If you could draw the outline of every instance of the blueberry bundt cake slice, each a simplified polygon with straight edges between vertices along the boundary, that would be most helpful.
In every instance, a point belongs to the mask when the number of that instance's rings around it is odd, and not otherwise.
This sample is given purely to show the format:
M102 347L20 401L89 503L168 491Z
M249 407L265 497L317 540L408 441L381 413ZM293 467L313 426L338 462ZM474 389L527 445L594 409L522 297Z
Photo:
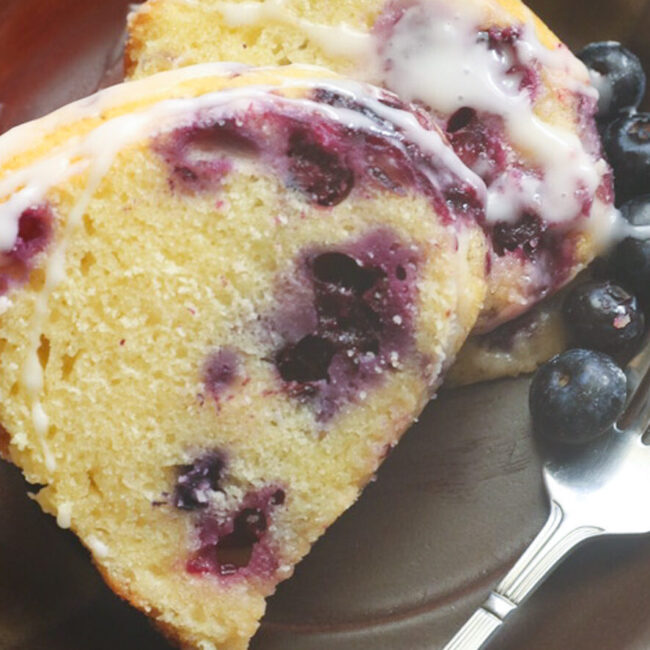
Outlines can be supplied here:
M257 64L314 63L391 89L405 101L414 101L427 108L449 138L458 156L484 180L488 188L486 219L482 224L488 245L489 292L475 331L484 332L518 315L571 280L606 245L614 218L610 173L602 157L594 123L597 95L581 62L518 0L358 0L354 2L306 0L149 0L131 16L126 72L138 78L155 71L207 60L234 60Z
M445 383L446 387L452 387L534 372L539 365L567 349L570 341L562 313L562 305L568 290L563 290L537 305L522 315L488 332L469 337L446 376Z
M186 648L231 650L246 648L264 610L264 600L322 533L355 500L391 446L419 414L477 317L485 292L483 238L476 224L484 207L485 185L460 163L427 115L383 91L311 68L253 69L208 63L117 86L0 137L0 309L2 450L39 489L36 501L79 535L112 588L145 612Z

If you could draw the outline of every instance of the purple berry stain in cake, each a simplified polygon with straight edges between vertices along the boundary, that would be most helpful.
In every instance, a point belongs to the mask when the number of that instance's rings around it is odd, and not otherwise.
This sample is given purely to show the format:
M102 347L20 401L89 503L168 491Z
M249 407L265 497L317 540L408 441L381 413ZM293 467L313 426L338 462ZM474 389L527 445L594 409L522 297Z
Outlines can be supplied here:
M547 218L529 189L547 182L544 168L522 159L521 153L514 148L504 116L490 112L489 104L471 105L472 92L467 92L468 102L449 113L446 108L454 105L454 98L429 105L428 85L420 91L407 85L404 96L410 96L427 106L441 128L445 131L454 150L462 161L485 181L490 194L512 204L511 219L499 221L489 214L487 220L479 221L492 244L488 266L493 267L498 258L513 257L524 262L533 259L538 270L531 297L537 299L568 280L575 269L575 239L566 233L589 216L594 194L580 185L580 179L571 191L578 200L579 208L562 223ZM536 52L534 38L528 25L491 26L481 24L473 12L453 14L448 3L405 0L390 0L373 26L378 55L383 62L384 80L391 89L400 89L400 74L408 63L425 60L429 51L433 61L447 50L454 52L454 46L438 29L428 29L428 25L447 25L471 57L479 57L489 69L486 73L504 95L513 99L514 110L532 110L543 89L542 75L543 61ZM578 132L586 151L595 161L602 157L594 122L595 102L578 89L566 89L561 101L567 104L574 103L578 122ZM597 192L598 199L611 204L611 178L604 178ZM509 195L516 190L526 200L512 201ZM454 71L463 74L460 64ZM498 198L492 204L498 206Z
M523 24L500 27L496 26L484 28L472 18L452 13L453 5L417 0L390 0L379 15L372 29L385 72L390 72L395 66L395 59L411 48L424 52L437 51L439 47L448 47L448 43L438 42L439 32L435 29L426 29L430 25L449 21L463 26L466 32L457 34L459 41L466 40L467 60L471 60L472 54L479 51L486 56L490 56L495 69L508 79L513 90L526 91L532 102L537 97L540 87L539 63L531 54L529 45L525 42L525 28ZM405 42L405 34L409 34L411 42ZM400 47L393 47L395 38ZM448 56L454 56L453 50Z
M221 483L225 466L224 455L217 451L211 451L196 459L191 464L178 466L172 501L174 506L181 510L192 511L205 509L209 506L212 493L222 491Z
M232 155L253 156L258 154L258 147L237 120L230 118L211 120L207 123L199 122L191 126L183 127L157 138L153 147L165 160L172 170L170 181L172 187L179 187L187 191L203 191L218 187L222 180L232 170Z
M354 184L354 175L352 170L334 151L326 149L323 145L314 140L310 132L306 129L296 129L290 134L287 153L291 180L312 202L324 207L333 206L342 202L350 193Z
M523 247L528 254L532 254L539 243L542 232L544 227L540 218L533 214L524 214L519 220L513 223L503 222L498 222L494 227L492 231L492 240L494 249L499 256L503 256L507 252L512 252L521 247Z
M490 235L494 253L498 256L510 255L523 259L534 260L540 276L547 278L546 285L537 286L538 298L544 297L553 287L569 279L576 261L575 240L567 235L562 227L546 223L539 217L533 213L524 212L515 222L498 222L491 228Z
M345 140L336 143L336 149L341 152L347 164L353 172L355 183L361 185L378 186L397 195L404 195L409 188L429 197L442 220L451 221L458 217L463 217L480 222L483 218L483 203L475 188L450 172L448 168L433 156L425 155L416 144L407 140L403 133L373 109L348 96L327 89L314 89L313 96L315 101L335 107L358 112L384 130L390 129L394 131L391 137L381 137L374 133L354 132L350 129L344 129ZM405 103L391 93L384 92L378 98L378 103L389 108L410 112L424 129L433 130L437 128L431 117L419 107ZM326 128L320 136L330 147L334 141Z
M0 294L4 293L13 285L26 282L33 267L33 260L36 255L44 250L51 238L53 229L53 215L51 207L47 204L41 204L27 208L22 212L18 220L18 231L16 240L13 247L10 251L0 253Z
M329 249L308 251L298 263L302 267L299 280L310 287L297 298L281 305L275 317L273 326L286 341L274 358L279 377L290 395L313 406L319 420L325 421L332 417L346 401L363 398L365 390L381 381L383 375L400 368L402 363L415 353L413 335L419 255L417 247L404 242L394 233L387 229L378 229L358 240ZM300 313L302 326L296 326ZM282 290L284 296L293 295Z
M474 186L465 179L452 174L445 163L432 155L425 155L416 143L409 141L399 128L358 100L318 87L306 99L350 112L357 112L364 118L366 127L350 127L348 119L335 120L310 108L309 103L284 104L270 96L231 117L218 119L197 115L195 124L179 128L156 138L152 147L164 158L170 170L170 186L188 192L218 190L225 176L232 171L240 159L256 160L312 205L326 209L339 205L356 189L366 193L378 189L400 195L413 191L422 194L432 201L440 217L448 222L460 217L479 220L483 215L483 203ZM385 101L377 102L392 109L412 113L424 128L436 129L431 119L423 112L386 93Z
M536 99L540 88L540 74L537 66L522 59L521 52L517 45L522 38L522 28L518 26L509 26L505 27L492 27L487 30L478 32L477 42L484 44L486 48L497 56L506 69L504 71L507 76L519 77L519 90L526 90L532 102Z
M261 490L248 493L235 511L228 513L207 513L201 516L197 524L198 536L198 547L187 562L186 569L190 574L213 575L226 580L251 577L265 578L271 576L277 568L278 561L270 543L269 530L275 508L283 506L286 498L284 490L275 486L270 486Z
M203 380L207 390L217 402L225 391L235 382L239 371L240 363L237 353L233 350L229 348L221 348L210 356L205 364L203 374Z
M450 142L456 153L462 161L488 184L492 183L506 170L508 163L508 149L505 143L503 119L499 116L487 115L479 115L473 108L463 107L451 115L446 125L446 132Z

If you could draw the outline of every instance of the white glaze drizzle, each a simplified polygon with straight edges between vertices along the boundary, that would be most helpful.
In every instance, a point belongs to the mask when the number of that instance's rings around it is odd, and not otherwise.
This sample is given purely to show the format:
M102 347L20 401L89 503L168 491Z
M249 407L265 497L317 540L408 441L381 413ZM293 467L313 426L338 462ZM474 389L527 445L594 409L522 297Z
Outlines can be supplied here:
M82 171L91 159L113 160L106 152L115 152L134 140L165 128L165 123L177 119L179 115L210 107L221 110L228 105L232 111L242 110L252 100L268 100L268 93L280 87L322 88L359 100L380 117L393 124L425 153L435 156L468 185L474 188L479 197L485 196L485 183L459 160L437 130L424 129L411 112L388 106L380 101L381 91L362 83L344 79L315 76L311 78L286 78L278 85L261 85L223 90L188 99L180 98L160 101L143 110L106 121L82 139L73 139L47 157L27 167L0 178L0 196L11 197L0 205L0 244L3 250L9 250L14 246L17 233L17 221L8 228L6 223L17 219L15 212L42 199L47 189ZM162 73L146 79L108 88L88 98L71 104L40 120L14 128L1 137L2 151L0 166L12 156L23 151L46 133L87 117L96 117L134 96L145 97L186 80L231 73L233 68L219 64L200 64ZM396 133L356 111L341 107L334 107L302 98L296 100L274 96L273 101L279 105L303 107L349 126L391 137ZM289 67L318 74L329 74L322 68L301 65ZM237 65L237 72L246 67ZM263 73L266 68L256 68Z
M226 24L231 27L262 25L270 21L288 24L300 29L304 35L319 46L324 52L333 57L365 60L370 63L373 50L373 39L372 35L352 28L345 24L333 25L319 24L297 16L288 10L283 0L267 0L263 2L216 2L210 6L220 13Z
M71 525L72 509L72 504L68 502L63 502L58 508L56 519L58 526L63 529L69 529Z
M81 161L71 166L70 161L64 158L54 157L36 163L27 170L21 169L0 180L0 196L6 196L10 197L0 204L0 251L5 252L11 251L15 244L18 233L18 223L21 213L31 206L36 205L42 201L47 187L55 185L73 174L83 171L86 165L86 161ZM50 179L50 184L46 186L30 184L29 179L36 175Z
M486 193L484 182L460 161L438 130L423 128L412 113L380 102L381 91L365 84L345 79L316 77L312 78L285 78L280 85L260 85L228 89L187 99L181 98L160 101L145 109L104 122L84 138L72 140L46 158L0 179L0 196L10 196L9 200L0 204L0 250L9 250L15 245L17 222L16 208L23 209L42 199L49 188L82 171L90 160L103 160L109 166L114 154L130 142L163 130L185 112L193 116L196 111L209 107L222 111L226 106L233 112L245 109L252 100L269 101L269 92L281 87L320 88L344 95L365 105L381 118L396 126L408 140L416 144L424 153L436 157L457 177L473 188L481 199ZM157 92L185 80L230 73L230 66L224 71L222 64L200 64L162 73L141 81L135 81L105 89L95 95L70 105L40 120L17 127L1 137L2 151L10 155L0 156L0 167L11 155L15 155L48 132L89 116L97 116L123 103L131 95L145 96L149 92ZM290 99L274 95L273 102L282 107L302 107L353 128L377 133L386 137L394 137L395 131L385 128L359 112L342 107L335 107L305 99ZM319 74L329 74L323 68L299 65L289 67ZM429 173L430 181L436 186L441 177ZM12 193L20 197L14 201Z
M138 81L129 82L103 89L94 94L67 105L41 118L15 127L1 135L0 167L14 156L24 151L53 131L85 118L98 118L107 111L129 101L136 92L143 97L157 93L166 88L189 79L197 79L216 76L227 76L247 70L249 66L236 63L217 62L201 64L185 68L163 72ZM0 185L0 197L3 192ZM316 66L313 70L320 70Z
M515 146L526 154L529 161L543 170L542 178L529 173L522 183L513 174L506 174L489 188L487 217L490 222L512 221L520 214L522 207L532 209L550 224L571 220L581 211L581 198L576 187L593 196L602 180L602 173L593 157L587 153L576 133L540 119L535 113L526 91L519 88L518 75L506 74L512 63L506 55L498 53L477 40L478 31L495 17L504 25L513 24L512 18L494 2L435 0L420 0L405 10L387 42L381 41L381 36L356 30L355 40L360 46L356 62L359 75L375 83L381 83L407 101L421 101L437 112L448 115L465 106L500 115L504 118L509 137ZM268 19L298 26L326 52L347 42L354 30L347 26L324 26L299 18L280 0L268 0L260 2L218 2L214 5L229 26L262 24ZM596 97L597 91L589 85L586 69L563 45L551 50L541 44L531 19L520 27L522 32L515 45L519 59L529 66L542 65L557 86L561 84L569 91ZM327 28L327 38L324 43L314 36L316 27Z
M384 82L405 100L421 100L435 111L448 115L466 106L503 117L508 137L517 149L525 152L526 159L542 170L541 175L527 174L521 181L511 173L507 173L488 188L487 219L492 222L511 221L526 208L536 212L548 223L556 223L575 219L583 206L578 188L592 196L602 180L594 161L574 132L542 120L535 114L527 89L520 89L520 75L508 73L514 63L507 54L490 48L477 37L485 18L479 6L471 2L449 4L431 0L407 9L382 50L383 61L390 64ZM561 68L570 79L575 60L569 53L558 50L552 54L537 41L532 28L526 28L515 44L523 60L530 65L537 61L546 65Z
M95 535L89 535L86 540L86 543L89 549L93 554L96 558L103 559L110 555L110 548L101 540Z
M90 201L102 179L108 170L117 151L128 141L138 137L139 120L125 120L116 117L109 137L105 137L101 130L107 125L104 124L91 133L85 141L80 141L68 159L68 176L80 165L73 163L73 159L82 156L89 164L89 174L86 186L67 217L65 226L59 240L49 254L46 262L44 287L37 295L30 329L29 342L23 374L24 383L30 397L33 427L40 440L47 470L53 473L56 469L56 460L47 441L47 436L50 426L50 419L44 408L41 398L44 387L44 373L38 354L41 333L47 316L50 297L59 284L65 279L65 258L68 239L81 221ZM48 188L52 186L52 179L37 176L35 185L33 176L27 188L33 187L35 194L45 195ZM52 163L61 169L61 181L65 178L64 166L65 154L63 150L52 159ZM0 223L3 223L3 214L0 209Z
M289 98L269 93L281 87L321 88L347 96L364 105L396 127L424 153L443 161L451 176L445 180L442 170L436 175L424 165L422 169L434 187L455 175L473 188L479 197L485 197L485 186L456 156L437 130L426 130L410 112L388 106L379 101L380 90L350 80L310 78L283 78L281 85L248 86L227 89L194 97L161 100L143 109L104 121L84 136L71 139L44 158L0 179L0 196L11 197L0 205L0 240L7 251L15 245L20 211L44 199L49 189L76 174L87 173L86 185L67 217L63 231L47 257L44 287L36 297L22 379L30 397L33 426L40 442L47 471L56 471L56 461L48 444L49 418L43 406L41 397L44 389L44 373L38 357L38 350L51 296L65 277L65 259L68 240L81 221L94 194L119 151L129 144L195 121L198 115L203 119L214 119L244 111L255 101L270 103L283 109L299 109L314 112L352 128L377 133L390 138L398 146L403 146L395 137L395 131L352 109L330 106L303 98ZM174 86L181 81L213 75L232 74L232 68L213 64L203 64L161 74L151 78L105 89L96 95L71 105L41 120L17 128L0 138L3 152L17 153L53 129L86 117L98 115L134 96L138 97ZM318 70L312 67L298 66L310 72Z

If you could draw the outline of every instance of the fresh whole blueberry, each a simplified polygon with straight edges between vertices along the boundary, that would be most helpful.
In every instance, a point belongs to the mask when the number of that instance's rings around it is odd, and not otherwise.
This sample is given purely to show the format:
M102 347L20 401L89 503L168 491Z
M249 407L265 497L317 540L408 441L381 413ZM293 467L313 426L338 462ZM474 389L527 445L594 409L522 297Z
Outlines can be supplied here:
M639 58L619 43L612 41L590 43L577 55L589 69L592 82L599 92L598 116L600 120L607 120L623 110L637 108L641 101L645 92L646 78Z
M566 324L572 335L574 343L580 346L607 352L615 352L625 350L640 339L644 332L645 318L635 297L623 288L610 282L588 282L575 288L567 297L563 306L563 312Z
M628 237L617 245L610 258L610 265L612 274L616 280L636 295L642 306L647 312L650 307L650 241Z
M603 144L610 163L614 171L616 195L619 204L632 198L650 192L650 113L637 113L629 115L624 115L615 120L603 135Z
M627 387L626 376L610 357L600 352L581 349L572 349L553 358L537 371L530 388L529 405L535 431L551 440L575 444L585 443L602 435L611 427L623 411Z

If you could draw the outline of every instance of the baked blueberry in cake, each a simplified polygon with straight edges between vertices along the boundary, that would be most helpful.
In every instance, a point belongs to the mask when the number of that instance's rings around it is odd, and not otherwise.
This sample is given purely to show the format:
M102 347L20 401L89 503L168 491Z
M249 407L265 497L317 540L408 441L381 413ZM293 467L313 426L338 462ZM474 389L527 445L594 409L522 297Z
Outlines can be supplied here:
M151 72L209 60L237 60L256 64L301 62L323 65L347 75L388 87L404 101L415 101L427 111L447 135L457 155L487 184L486 218L481 223L487 243L488 295L474 332L483 333L515 317L567 283L607 245L614 219L611 172L603 159L594 120L598 97L584 65L519 0L365 0L353 3L307 3L296 0L201 0L189 3L184 0L149 0L131 16L126 69L132 77L143 77ZM603 67L599 85L610 78Z
M485 248L481 228L486 185L458 159L427 113L382 90L310 67L252 68L207 63L116 86L0 137L0 308L2 450L39 489L37 502L82 539L109 584L186 648L233 650L246 648L264 610L264 600L330 524L352 504L385 455L423 408L476 320L485 292Z

